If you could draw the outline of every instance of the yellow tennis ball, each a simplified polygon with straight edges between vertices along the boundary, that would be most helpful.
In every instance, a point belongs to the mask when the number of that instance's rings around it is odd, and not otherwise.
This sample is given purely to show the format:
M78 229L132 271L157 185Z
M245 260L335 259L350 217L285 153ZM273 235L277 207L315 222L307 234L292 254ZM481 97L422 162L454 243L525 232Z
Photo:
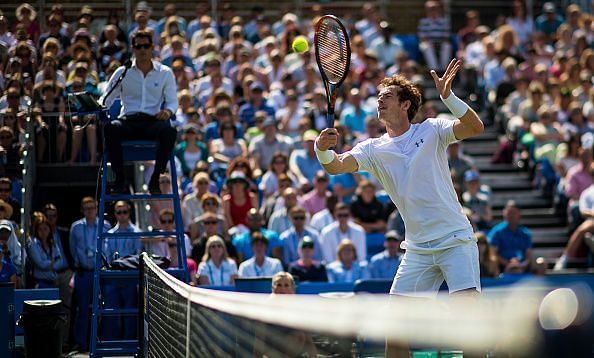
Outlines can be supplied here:
M294 40L292 44L292 47L295 52L300 54L306 52L308 49L308 43L307 39L303 36L297 36Z

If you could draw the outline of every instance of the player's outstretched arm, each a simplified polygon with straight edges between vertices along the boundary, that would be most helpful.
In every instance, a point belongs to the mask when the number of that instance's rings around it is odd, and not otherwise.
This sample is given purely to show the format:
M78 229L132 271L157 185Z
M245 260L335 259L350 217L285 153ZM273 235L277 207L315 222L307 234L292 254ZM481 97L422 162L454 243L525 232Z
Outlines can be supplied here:
M440 78L433 69L430 73L434 80L442 100L457 119L453 128L455 136L459 141L470 137L474 137L483 133L484 129L484 124L474 110L456 96L451 90L452 83L455 76L462 64L462 61L458 59L453 59L449 64L443 76Z
M315 151L319 161L327 172L332 175L355 172L358 170L358 164L354 157L348 153L337 154L332 150L328 148L336 147L338 136L338 131L334 128L327 128L322 131L316 139L315 144Z

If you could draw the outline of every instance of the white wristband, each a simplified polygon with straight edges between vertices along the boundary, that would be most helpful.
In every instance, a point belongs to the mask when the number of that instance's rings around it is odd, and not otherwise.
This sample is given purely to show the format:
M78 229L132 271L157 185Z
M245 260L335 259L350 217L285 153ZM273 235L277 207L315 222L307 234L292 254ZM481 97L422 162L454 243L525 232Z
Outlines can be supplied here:
M450 95L445 99L440 95L442 101L450 111L456 118L460 118L465 115L469 108L469 106L463 101L456 97L454 93L450 91Z
M319 150L316 143L314 143L314 149L319 162L324 165L327 164L331 163L335 158L336 157L336 153L332 150L325 150L323 151Z

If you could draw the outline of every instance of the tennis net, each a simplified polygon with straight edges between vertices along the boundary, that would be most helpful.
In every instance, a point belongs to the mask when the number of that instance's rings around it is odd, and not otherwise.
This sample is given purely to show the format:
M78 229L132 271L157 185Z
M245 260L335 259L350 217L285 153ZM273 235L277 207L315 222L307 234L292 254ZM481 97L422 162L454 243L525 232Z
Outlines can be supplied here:
M305 295L271 295L220 291L193 287L185 284L166 273L145 256L143 262L144 326L142 344L144 357L217 357L222 356L249 357L266 355L270 357L305 356L344 357L382 355L385 340L398 343L405 342L416 348L458 349L467 352L492 352L525 356L543 356L545 329L561 330L575 324L584 311L591 310L591 299L587 300L578 291L569 289L554 290L544 287L527 287L511 290L496 290L478 299L447 299L427 300L369 295L358 295L347 297L325 297Z

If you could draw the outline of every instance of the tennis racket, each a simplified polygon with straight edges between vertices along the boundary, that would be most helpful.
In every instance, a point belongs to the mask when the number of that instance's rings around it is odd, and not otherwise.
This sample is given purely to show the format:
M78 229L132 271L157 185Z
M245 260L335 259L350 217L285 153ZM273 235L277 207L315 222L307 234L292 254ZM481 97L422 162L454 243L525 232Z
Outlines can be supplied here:
M345 28L338 18L332 15L325 15L316 23L314 41L316 59L318 66L325 88L328 108L327 119L327 127L331 129L334 125L334 114L335 104L339 88L345 79L349 71L351 52L349 38Z

